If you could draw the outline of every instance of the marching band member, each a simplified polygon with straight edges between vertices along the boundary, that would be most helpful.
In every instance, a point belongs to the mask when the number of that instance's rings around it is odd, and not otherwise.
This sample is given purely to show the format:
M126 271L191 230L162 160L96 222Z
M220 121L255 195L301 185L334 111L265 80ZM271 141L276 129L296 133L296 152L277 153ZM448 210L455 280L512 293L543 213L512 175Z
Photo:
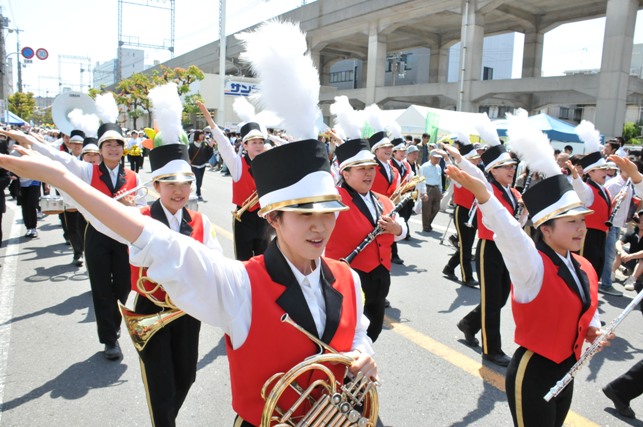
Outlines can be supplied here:
M510 125L508 133L512 146L523 158L533 171L545 174L547 178L529 188L523 195L524 202L538 231L539 241L535 244L500 200L482 181L450 166L447 174L475 195L486 227L494 233L494 239L504 259L511 276L513 313L516 324L515 341L520 346L515 353L507 370L506 383L507 396L515 426L562 426L572 401L573 385L569 385L556 397L548 402L542 398L556 382L563 377L580 357L584 341L592 342L601 336L600 323L597 313L597 276L591 264L584 258L573 253L581 248L586 227L584 219L591 211L585 208L556 163L547 137L539 131L513 133ZM524 128L530 124L518 122ZM606 339L601 345L610 345Z
M334 185L324 147L314 140L303 140L275 148L260 155L253 162L252 170L257 179L262 214L267 217L277 236L264 254L244 263L226 258L191 238L167 230L167 226L151 218L131 215L128 208L92 188L55 163L42 161L29 156L19 159L12 156L0 156L0 165L22 175L44 179L67 193L88 213L130 242L130 257L134 265L148 268L147 277L162 285L177 306L199 320L221 327L225 331L230 370L234 410L240 416L235 426L259 426L264 403L260 396L261 387L274 373L286 371L306 358L318 352L318 347L290 326L279 321L285 312L304 328L337 350L355 359L349 370L355 374L362 372L366 377L377 378L377 367L372 358L373 350L366 332L368 322L363 314L359 276L344 263L321 256L335 223L335 212L345 209ZM331 366L340 382L344 377L336 367ZM263 354L262 363L255 362L258 353Z
M265 136L257 123L253 122L246 123L241 129L243 152L235 153L233 146L225 135L215 123L205 105L201 102L197 102L200 109L212 131L214 141L220 154L232 177L233 184L233 202L239 211L245 203L249 203L256 191L256 181L251 172L251 165L254 158L265 150ZM258 215L259 203L252 203L240 216L240 221L234 221L234 235L235 255L238 260L247 260L256 255L262 254L266 249L269 242L269 229L266 220Z
M588 177L585 183L575 169L572 167L572 185L585 206L594 212L586 217L587 231L580 255L588 259L596 271L599 278L601 277L605 261L605 251L608 227L606 223L611 216L612 206L612 198L608 191L603 187L607 178L606 163L600 151L600 135L591 122L583 120L576 130L580 138L584 142L587 153L579 162L583 170L583 174ZM622 296L622 292L606 283L599 286L599 293L617 296Z
M201 322L188 314L175 314L178 318L167 323L146 342L145 347L138 351L141 363L141 372L152 422L155 427L175 426L178 413L196 377L200 326ZM188 236L220 254L222 249L207 217L199 212L186 209L195 177L189 163L188 146L183 142L186 138L180 126L181 108L174 112L179 119L175 121L157 121L159 132L154 137L154 147L149 154L153 186L160 198L151 205L140 209L141 213L156 220L177 233ZM164 312L165 292L157 287L157 283L147 280L146 268L131 265L131 287L137 293L134 310L137 315L149 315ZM171 112L171 104L166 101L179 100L175 105L181 106L175 83L151 89L149 96L155 116L161 108Z
M457 183L453 183L453 202L455 205L453 216L458 238L458 245L455 252L451 257L442 272L449 280L457 281L457 277L454 272L455 268L460 265L462 284L469 287L477 287L478 283L473 277L472 264L471 266L473 244L475 239L477 223L473 221L470 222L471 210L477 209L474 205L475 198L471 192ZM479 155L470 142L467 144L463 142L459 146L459 152L461 156L477 166L481 160Z
M378 131L369 138L369 143L371 148L371 152L375 155L377 166L373 184L373 191L380 194L390 197L395 191L400 182L400 175L397 169L391 165L391 161L393 146L385 131Z
M104 356L109 360L118 360L123 356L119 346L121 316L118 310L117 302L125 303L130 290L130 272L127 246L101 233L89 223L85 235L85 259L91 287L99 341L104 345ZM61 163L74 175L109 197L114 197L121 193L141 186L137 174L121 165L125 142L119 126L112 121L117 119L118 111L112 93L97 96L97 105L102 104L98 112L104 112L103 124L98 128L98 146L103 161L97 165L86 163L52 148L32 135L28 136L20 132L3 132L23 145L28 146L49 158ZM131 195L121 199L122 203L145 205L144 197L136 198Z
M510 278L502 257L494 241L493 232L484 225L482 212L478 209L477 214L478 243L476 257L476 266L480 287L480 304L459 321L457 327L463 332L467 345L476 346L480 343L475 336L479 330L482 335L482 359L503 367L509 365L510 359L502 350L500 328L501 310L506 303L510 290ZM481 134L490 147L480 156L490 177L488 182L478 167L462 157L456 149L448 145L443 146L455 160L458 166L470 174L484 180L488 187L506 210L513 216L517 207L520 195L511 187L515 172L516 162L501 144L495 131L485 133L480 129Z
M362 289L365 295L364 314L369 319L368 336L374 342L382 331L386 298L390 289L391 247L394 241L404 238L407 232L406 223L398 216L392 217L388 214L393 210L393 205L389 198L370 190L375 179L377 164L369 148L368 140L352 139L336 147L336 155L343 182L339 188L342 202L350 208L346 211L341 212L337 218L335 229L330 237L326 250L326 256L335 259L341 259L351 253L378 224L384 231L351 262L351 266L359 275Z
M193 133L193 140L189 146L189 158L192 169L196 178L196 194L199 202L203 201L201 190L205 169L214 152L213 148L205 139L205 132L198 130Z
M127 141L126 147L127 153L127 157L130 165L130 169L135 172L138 173L143 166L144 161L143 152L142 139L138 137L138 133L135 129L130 132L130 137Z

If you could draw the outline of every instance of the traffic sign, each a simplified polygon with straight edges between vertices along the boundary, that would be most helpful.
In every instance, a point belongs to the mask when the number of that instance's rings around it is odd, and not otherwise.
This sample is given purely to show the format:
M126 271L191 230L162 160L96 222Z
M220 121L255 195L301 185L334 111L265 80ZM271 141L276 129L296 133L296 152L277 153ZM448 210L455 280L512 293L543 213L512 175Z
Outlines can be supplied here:
M32 48L28 47L24 47L21 51L22 56L27 59L31 59L34 55L34 51Z
M23 62L23 64L32 64L33 62L33 60L31 59L24 59Z
M47 50L43 48L40 48L36 50L36 57L41 60L44 60L48 58L48 52Z

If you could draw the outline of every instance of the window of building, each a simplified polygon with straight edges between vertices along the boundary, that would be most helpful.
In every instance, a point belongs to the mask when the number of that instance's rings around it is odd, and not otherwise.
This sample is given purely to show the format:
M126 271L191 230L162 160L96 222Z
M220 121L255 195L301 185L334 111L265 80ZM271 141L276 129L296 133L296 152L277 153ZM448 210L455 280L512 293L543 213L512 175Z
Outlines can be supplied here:
M559 118L562 119L569 119L569 108L567 107L560 107L559 112Z
M489 67L483 67L483 80L493 80L493 68Z
M349 71L345 71L331 72L329 78L331 83L352 82L353 80L353 71L351 70L347 70Z

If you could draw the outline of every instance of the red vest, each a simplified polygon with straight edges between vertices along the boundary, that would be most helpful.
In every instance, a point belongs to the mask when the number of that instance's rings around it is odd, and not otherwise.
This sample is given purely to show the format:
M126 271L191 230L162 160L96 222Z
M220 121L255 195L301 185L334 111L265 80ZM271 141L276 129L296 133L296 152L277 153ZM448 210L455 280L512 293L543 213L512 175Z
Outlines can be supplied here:
M114 197L115 193L112 193L106 183L101 179L102 173L97 163L93 167L92 180L90 184L93 187L97 189L109 197ZM137 176L136 173L128 169L124 169L125 175L125 184L120 188L116 191L125 191L130 190L136 187ZM107 179L111 179L111 177L107 176Z
M484 239L493 241L494 232L485 227L482 221L482 212L478 208L477 213L478 239ZM513 217L515 215L515 211L512 205L508 202L503 194L506 194L503 189L498 188L498 185L491 183L494 195L500 202L510 213ZM515 198L517 203L521 196L519 192L511 187L511 191Z
M201 213L189 210L187 210L192 220L187 223L193 228L190 237L202 243L204 242L204 227ZM134 266L130 264L131 278L131 286L132 290L144 296L146 296L139 291L137 283L139 278L147 275L147 268ZM166 293L160 286L152 295L159 301L164 301ZM158 284L152 281L144 280L143 282L143 286L148 292L155 288ZM151 206L145 206L140 209L143 215L151 217Z
M233 350L229 337L225 337L230 370L233 408L237 414L250 423L256 426L260 425L263 408L265 403L260 393L265 382L273 375L280 372L284 373L310 356L318 353L318 347L306 336L291 325L280 321L284 311L275 301L284 293L285 287L273 281L266 269L263 254L245 262L245 267L249 275L252 295L252 318L248 337L241 347ZM345 263L328 259L324 259L336 279L332 286L343 295L340 323L336 332L329 345L339 352L351 351L357 323L355 287L349 267ZM279 407L290 408L298 396L291 389L282 394ZM339 383L343 382L345 371L343 365L329 365ZM318 375L314 375L305 382L300 376L299 383L305 389ZM305 413L310 409L310 405L306 403L299 408Z
M388 182L387 177L380 166L376 166L376 172L373 184L371 189L373 192L385 195L389 198L391 196L397 187L399 179L399 172L389 161L389 166L393 175L391 183Z
M326 247L325 256L335 259L340 259L349 255L364 239L374 228L369 219L362 213L354 202L351 194L344 188L338 188L343 203L348 206L349 210L339 212L335 227ZM384 265L387 270L391 270L391 248L394 238L391 233L381 234L360 253L354 259L351 263L351 268L365 272L370 272L380 265ZM374 193L382 206L384 214L391 212L394 207L390 199L380 194Z
M251 166L244 156L241 161L242 165L242 172L239 180L233 183L232 187L233 191L232 202L238 206L242 206L244 203L252 194L256 189L256 184L253 177L250 172ZM257 203L247 210L251 212L258 210L260 205Z
M607 233L608 228L604 223L609 220L611 213L611 198L607 189L603 188L610 201L609 203L605 200L596 184L588 180L588 185L592 190L594 198L592 205L587 207L595 212L585 216L585 220L587 228L596 229Z
M566 283L558 274L558 268L546 254L539 252L544 264L544 274L542 287L536 298L529 303L524 304L518 303L512 299L512 310L516 325L515 332L515 342L520 345L556 363L560 363L569 357L574 353L577 359L580 357L589 324L597 308L597 298L598 280L595 270L585 258L572 253L575 260L579 263L581 268L588 275L590 292L590 306L584 313L582 309L582 303L577 293L571 290Z
M472 206L475 199L473 193L463 187L460 187L454 184L453 197L453 203L467 209L471 209Z

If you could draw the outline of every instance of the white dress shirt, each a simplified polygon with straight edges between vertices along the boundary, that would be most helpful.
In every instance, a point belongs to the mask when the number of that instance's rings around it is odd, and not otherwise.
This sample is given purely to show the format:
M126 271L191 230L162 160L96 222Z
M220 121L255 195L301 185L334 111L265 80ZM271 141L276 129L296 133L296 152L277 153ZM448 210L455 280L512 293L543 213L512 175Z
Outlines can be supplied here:
M214 127L212 130L213 137L217 144L218 151L223 161L227 167L234 183L240 180L243 169L243 151L241 148L237 154L232 143L218 127Z

